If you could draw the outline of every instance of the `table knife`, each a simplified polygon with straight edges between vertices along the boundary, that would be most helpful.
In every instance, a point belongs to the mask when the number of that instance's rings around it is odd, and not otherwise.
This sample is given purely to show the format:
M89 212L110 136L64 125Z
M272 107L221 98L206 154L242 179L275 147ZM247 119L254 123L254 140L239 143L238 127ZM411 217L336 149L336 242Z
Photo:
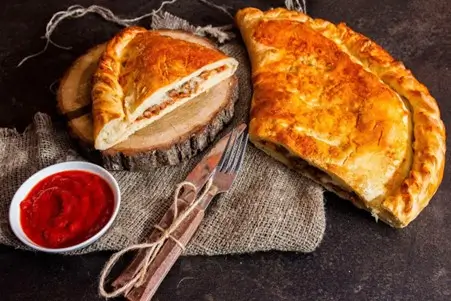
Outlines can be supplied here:
M191 182L195 186L197 191L200 191L207 181L213 174L221 158L229 140L231 133L228 133L215 144L211 149L193 169L188 175L185 180ZM113 287L117 288L121 287L130 281L135 276L139 269L146 252L144 251L139 251L132 261L116 279L112 284ZM190 203L194 201L196 194L193 189L184 189L181 194L178 209L179 212L187 207ZM172 221L174 212L174 205L172 205L159 222L158 226L165 229L169 226ZM237 138L246 128L246 124L241 124L234 129ZM153 231L147 241L152 241L158 238L161 233L160 231ZM230 141L232 144L234 141Z
M217 194L225 192L229 190L237 175L243 161L244 155L246 148L248 137L246 133L239 134L233 133L230 142L227 146L224 154L209 182L208 190L198 202L196 206L171 235L174 239L166 240L156 258L150 265L147 271L146 278L143 285L133 288L125 294L126 299L130 301L149 301L153 297L159 286L182 252L181 247L174 241L176 240L184 246L188 243L200 225L205 215L205 211L210 203Z

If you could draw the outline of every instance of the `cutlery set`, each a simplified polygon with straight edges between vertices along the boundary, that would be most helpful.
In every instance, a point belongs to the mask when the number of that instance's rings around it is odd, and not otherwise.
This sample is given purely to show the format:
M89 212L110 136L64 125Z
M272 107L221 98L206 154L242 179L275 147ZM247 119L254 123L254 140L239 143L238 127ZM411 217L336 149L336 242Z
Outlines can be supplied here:
M248 140L248 135L245 124L241 124L217 142L188 175L184 181L178 185L174 195L174 202L155 228L146 243L131 246L113 255L102 272L99 287L100 293L105 297L113 297L123 294L128 300L139 301L150 300L169 271L180 256L202 222L208 207L214 198L220 194L225 193L230 189L238 174L243 161ZM133 250L139 250L133 260L112 284L114 289L111 293L105 290L106 277L122 255Z

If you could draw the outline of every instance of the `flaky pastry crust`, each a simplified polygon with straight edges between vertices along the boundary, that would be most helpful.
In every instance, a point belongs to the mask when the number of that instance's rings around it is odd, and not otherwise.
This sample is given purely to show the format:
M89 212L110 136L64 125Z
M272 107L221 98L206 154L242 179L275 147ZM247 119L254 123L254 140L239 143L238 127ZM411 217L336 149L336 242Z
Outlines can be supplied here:
M218 64L231 65L234 70L237 64L234 59L230 58L207 42L199 43L197 38L192 38L194 42L186 40L187 34L182 35L176 31L154 31L139 27L128 27L115 36L107 45L106 49L99 61L98 67L93 78L92 98L93 102L93 119L95 147L102 150L112 146L111 142L105 143L109 135L113 135L117 132L125 132L114 139L116 144L138 129L143 127L146 118L151 122L159 114L182 98L186 98L204 91L196 86L194 82L185 82L191 86L182 89L182 79L189 79L196 72L211 65ZM133 129L133 124L140 121L140 125ZM149 99L157 95L157 99ZM173 87L173 91L166 88ZM228 75L234 74L231 70Z
M263 12L254 8L245 8L236 13L236 19L248 51L252 66L252 77L254 89L251 112L250 131L251 140L255 145L291 167L301 166L306 174L326 187L394 227L405 227L427 206L442 180L445 160L445 130L436 101L425 87L399 62L373 41L349 28L343 23L336 25L320 19L313 19L302 13L279 8Z

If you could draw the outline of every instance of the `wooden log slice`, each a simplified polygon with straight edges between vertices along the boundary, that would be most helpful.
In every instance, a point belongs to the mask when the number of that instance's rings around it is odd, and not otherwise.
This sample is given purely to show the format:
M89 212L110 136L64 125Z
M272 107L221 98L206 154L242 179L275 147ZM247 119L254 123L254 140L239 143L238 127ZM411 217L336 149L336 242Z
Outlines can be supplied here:
M233 117L234 109L234 104L238 97L238 87L236 75L226 80L173 111L147 127L137 132L126 140L107 150L103 151L95 150L93 146L93 128L91 112L92 101L90 96L91 88L91 78L96 69L98 61L105 48L106 43L93 48L75 62L67 72L61 81L58 93L58 107L61 113L67 118L69 132L79 143L83 155L110 170L147 170L166 165L176 165L187 159L192 157L209 145L217 135ZM210 47L214 47L208 40L180 31L160 31L165 34L181 37Z

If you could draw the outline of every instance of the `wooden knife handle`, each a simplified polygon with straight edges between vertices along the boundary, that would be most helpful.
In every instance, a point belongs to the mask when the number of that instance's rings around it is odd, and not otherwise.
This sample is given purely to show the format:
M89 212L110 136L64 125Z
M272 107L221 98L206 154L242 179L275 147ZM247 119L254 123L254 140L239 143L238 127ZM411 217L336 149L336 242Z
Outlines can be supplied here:
M134 288L128 292L125 296L129 301L150 301L165 277L183 251L181 248L173 239L169 238L164 244L155 259L149 267L144 285ZM198 228L204 218L205 212L202 208L206 207L200 206L195 208L172 234L172 236L184 246L186 246ZM208 194L203 201L204 204L210 202L213 197L212 195Z

